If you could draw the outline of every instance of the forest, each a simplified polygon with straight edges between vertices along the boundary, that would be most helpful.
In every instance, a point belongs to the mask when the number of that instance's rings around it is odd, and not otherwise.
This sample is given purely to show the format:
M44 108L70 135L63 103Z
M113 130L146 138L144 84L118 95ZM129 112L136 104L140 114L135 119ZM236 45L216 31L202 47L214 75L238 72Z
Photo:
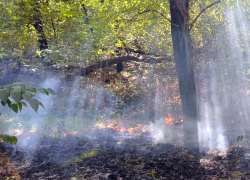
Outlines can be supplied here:
M42 179L97 180L155 180L174 179L193 180L250 179L250 30L250 0L70 0L0 0L0 166L0 180Z

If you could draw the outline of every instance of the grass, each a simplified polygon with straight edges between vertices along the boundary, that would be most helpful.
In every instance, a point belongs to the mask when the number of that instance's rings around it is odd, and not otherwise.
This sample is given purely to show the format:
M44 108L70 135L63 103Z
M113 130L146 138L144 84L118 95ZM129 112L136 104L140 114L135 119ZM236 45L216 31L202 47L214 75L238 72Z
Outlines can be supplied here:
M91 151L85 152L74 158L68 160L62 164L62 167L66 167L70 165L72 163L78 163L82 162L86 159L97 156L99 152L98 151L97 149L92 149Z

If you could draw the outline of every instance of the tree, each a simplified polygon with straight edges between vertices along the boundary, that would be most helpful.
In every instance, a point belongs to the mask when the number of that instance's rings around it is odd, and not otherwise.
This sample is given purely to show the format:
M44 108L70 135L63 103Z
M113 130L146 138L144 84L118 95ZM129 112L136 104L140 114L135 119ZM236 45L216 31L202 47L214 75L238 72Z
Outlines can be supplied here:
M186 145L186 147L196 147L198 144L197 112L196 97L196 93L194 77L192 61L193 56L192 53L192 48L193 50L191 38L189 32L189 16L188 12L189 6L189 0L182 1L174 0L170 0L171 24L171 28L173 43L174 55L179 82L180 97L181 97L183 113L184 123L184 138L185 136L184 142Z
M193 22L190 27L189 8L189 0L170 0L171 26L171 31L173 44L174 56L178 77L179 82L180 98L181 96L184 124L183 128L184 130L184 139L185 147L199 150L198 149L199 144L198 139L198 130L197 126L198 118L198 111L196 101L196 91L194 75L193 56L193 47L190 32L194 24L204 11L210 7L220 2L220 0L216 2L211 4L204 9L198 14Z

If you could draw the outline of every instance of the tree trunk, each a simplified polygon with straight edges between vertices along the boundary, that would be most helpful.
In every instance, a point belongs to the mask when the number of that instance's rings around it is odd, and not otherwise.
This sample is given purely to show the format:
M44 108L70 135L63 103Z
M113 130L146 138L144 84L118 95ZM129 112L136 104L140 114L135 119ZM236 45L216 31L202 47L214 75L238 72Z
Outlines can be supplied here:
M39 46L40 50L44 50L48 48L48 44L43 30L43 25L41 20L40 17L36 17L35 20L34 26L39 36L38 38Z
M36 1L36 3L34 9L35 12L34 17L35 23L33 24L39 36L38 38L39 46L40 50L44 50L48 48L48 45L47 40L45 36L44 30L43 29L43 25L42 21L40 17L41 15L39 10L40 6L39 1Z
M186 148L198 150L199 149L198 136L197 120L198 120L197 114L196 95L196 91L194 79L193 66L192 62L193 60L193 50L192 43L189 31L189 0L170 0L171 24L171 31L173 44L174 56L178 76L179 84L180 95L182 103L183 116L184 120L183 126L184 136L184 144Z

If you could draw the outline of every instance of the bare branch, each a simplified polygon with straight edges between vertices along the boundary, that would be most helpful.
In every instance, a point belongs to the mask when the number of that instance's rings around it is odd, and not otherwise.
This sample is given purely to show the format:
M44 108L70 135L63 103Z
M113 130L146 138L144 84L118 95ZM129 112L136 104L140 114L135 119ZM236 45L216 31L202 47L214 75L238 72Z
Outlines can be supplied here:
M150 10L157 13L161 15L162 17L170 22L172 21L168 18L162 13L156 10Z
M202 10L201 11L196 17L190 25L189 30L190 32L191 30L198 19L206 10L215 5L221 2L221 0L219 0L209 5Z
M172 21L168 18L162 13L156 10L148 10L150 9L140 12L130 19L128 22L131 22L138 18L138 16L143 14L146 13L151 12L155 12L161 15L162 17L170 22Z

